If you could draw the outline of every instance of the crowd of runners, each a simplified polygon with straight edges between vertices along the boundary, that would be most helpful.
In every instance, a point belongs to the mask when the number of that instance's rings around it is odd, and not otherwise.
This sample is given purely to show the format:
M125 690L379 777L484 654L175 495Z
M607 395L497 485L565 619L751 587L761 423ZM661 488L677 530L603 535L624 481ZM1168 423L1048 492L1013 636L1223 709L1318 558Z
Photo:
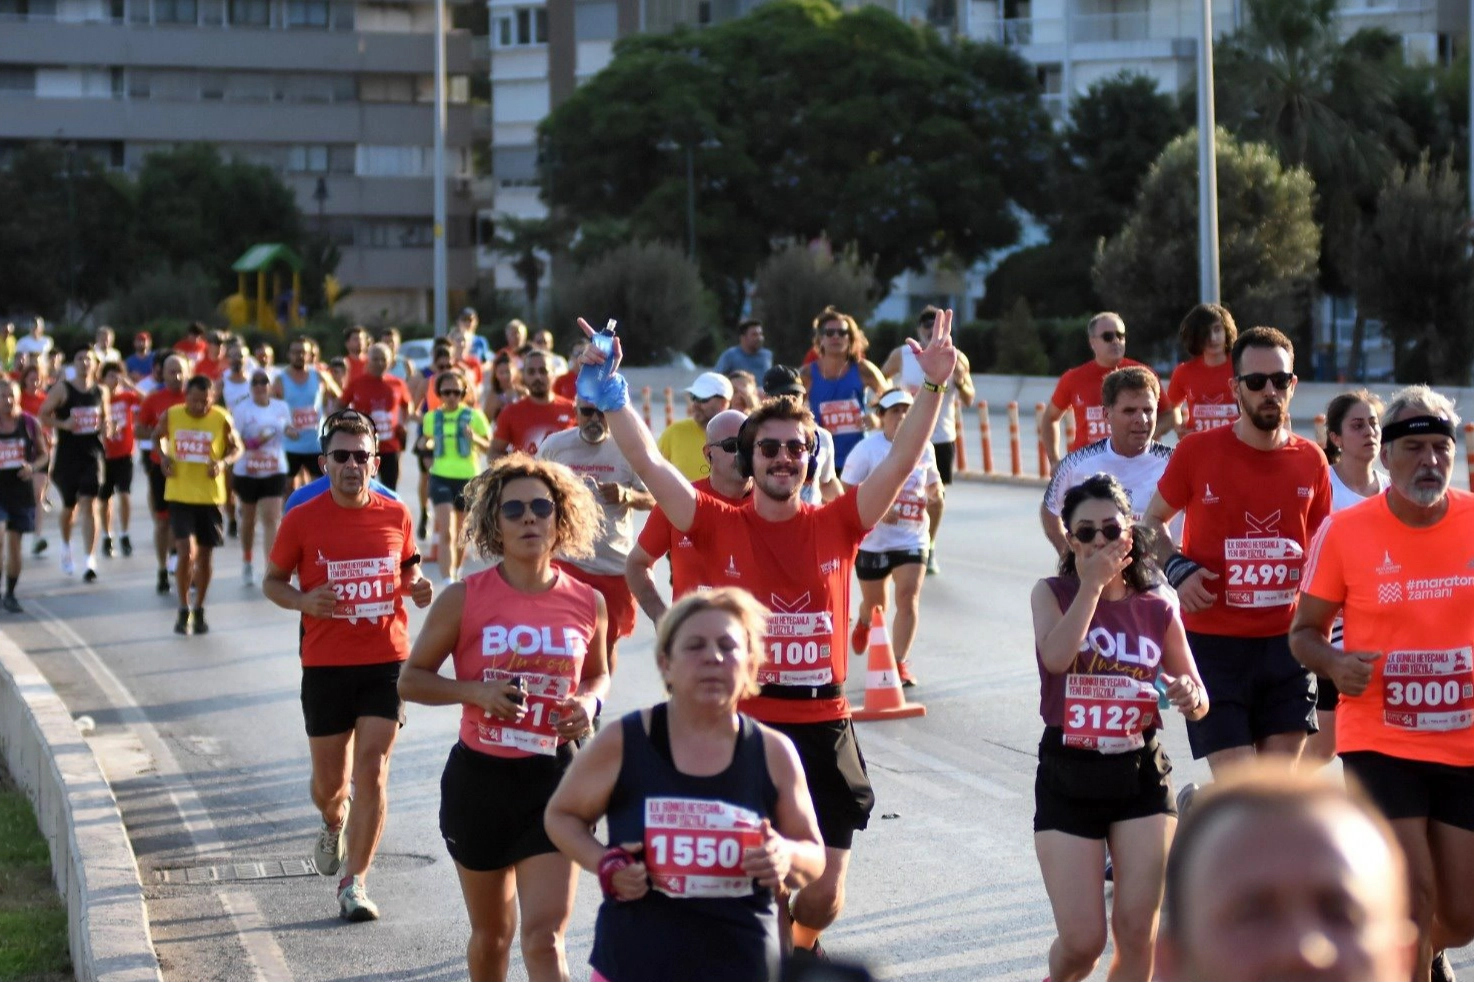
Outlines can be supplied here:
M472 924L466 959L472 979L504 979L515 942L532 979L569 978L565 938L581 867L603 891L590 960L596 979L758 979L829 959L819 938L842 914L850 855L875 803L845 691L851 655L867 650L872 609L891 610L898 677L914 688L913 641L957 455L954 402L972 403L971 368L951 343L951 311L922 310L911 338L876 366L855 318L829 307L814 318L813 348L796 368L774 363L759 322L745 321L718 366L690 383L688 417L652 435L618 370L621 344L587 325L566 359L514 321L501 349L478 358L476 313L466 310L420 369L401 356L397 331L349 330L333 359L303 336L276 352L197 325L168 352L141 334L124 360L107 329L64 361L38 325L16 345L13 379L0 386L0 509L6 517L4 609L15 613L25 533L35 558L54 548L64 575L99 579L98 552L129 554L134 454L146 472L159 593L177 597L176 633L204 634L214 549L239 538L244 582L300 617L301 695L319 827L311 854L348 922L379 918L366 881L388 813L387 768L408 702L461 707L461 728L441 778L440 824ZM1292 432L1294 345L1273 327L1239 332L1227 308L1202 304L1181 322L1185 361L1163 386L1152 369L1125 358L1126 324L1107 312L1085 326L1093 359L1061 377L1044 419L1052 477L1038 513L1059 564L1031 592L1042 722L1034 811L1035 848L1058 931L1047 955L1049 979L1085 979L1113 941L1110 978L1452 979L1446 952L1474 940L1474 557L1474 495L1451 487L1460 417L1444 394L1412 385L1388 400L1354 389L1329 403L1324 446ZM617 652L642 610L654 624L664 699L618 720L600 721L606 699L619 685ZM1184 717L1193 757L1206 758L1215 782L1174 788L1159 731L1167 712ZM418 458L419 487L400 489L405 454ZM1075 441L1059 456L1057 425L1072 413ZM406 603L430 609L412 639ZM467 550L493 565L465 576ZM1320 770L1339 755L1347 784Z

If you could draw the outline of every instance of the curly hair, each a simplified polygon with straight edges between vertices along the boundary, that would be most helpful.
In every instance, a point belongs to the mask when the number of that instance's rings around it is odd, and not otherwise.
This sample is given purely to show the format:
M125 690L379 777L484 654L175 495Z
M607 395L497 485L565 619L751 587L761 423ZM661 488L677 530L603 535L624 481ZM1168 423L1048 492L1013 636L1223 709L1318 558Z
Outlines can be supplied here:
M592 557L603 519L603 512L588 485L564 465L535 458L520 452L512 452L498 459L465 486L466 515L463 531L464 540L475 547L483 559L504 556L499 519L502 496L507 483L519 478L540 480L547 488L556 507L553 551L572 560Z
M758 673L766 658L764 642L770 611L745 590L738 588L722 588L714 590L699 590L685 596L669 608L657 627L656 648L657 667L669 662L676 635L683 624L693 616L711 610L723 611L735 617L741 624L747 640L747 678L742 688L741 697L755 696L759 690Z
M858 323L853 317L840 311L832 305L828 305L813 319L813 344L816 349L821 349L822 331L825 324L836 320L844 325L849 335L848 359L854 363L866 357L868 349L868 340Z

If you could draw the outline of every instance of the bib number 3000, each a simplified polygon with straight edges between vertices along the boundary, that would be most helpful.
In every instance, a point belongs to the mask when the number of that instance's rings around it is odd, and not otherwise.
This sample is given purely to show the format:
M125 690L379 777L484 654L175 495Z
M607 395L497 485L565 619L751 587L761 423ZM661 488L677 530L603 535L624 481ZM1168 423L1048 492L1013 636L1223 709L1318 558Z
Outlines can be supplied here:
M1383 702L1384 722L1389 726L1404 730L1437 732L1468 729L1474 722L1474 650L1466 648L1444 651L1396 651L1388 654L1383 670Z

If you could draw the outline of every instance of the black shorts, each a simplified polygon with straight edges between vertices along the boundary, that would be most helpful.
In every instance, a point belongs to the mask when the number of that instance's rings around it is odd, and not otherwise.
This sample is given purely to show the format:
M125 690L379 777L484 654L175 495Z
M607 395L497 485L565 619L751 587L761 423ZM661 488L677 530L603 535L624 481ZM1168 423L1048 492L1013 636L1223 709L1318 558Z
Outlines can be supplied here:
M866 829L875 800L862 752L858 746L852 720L846 719L813 723L766 723L772 728L788 737L793 743L799 755L818 820L822 839L826 847L844 850L851 848L855 831Z
M148 458L145 465L149 488L149 501L151 510L157 515L168 515L169 505L165 498L166 478L159 464Z
M396 721L402 727L405 722L404 705L398 694L397 684L403 663L396 661L376 664L340 666L304 666L302 671L301 700L306 731L309 737L324 737L340 735L352 731L360 717L378 717Z
M1329 678L1316 675L1317 689L1316 708L1318 712L1334 712L1337 708L1339 696L1339 691L1334 682Z
M428 477L434 462L434 456L433 452L423 452L417 451L416 456L418 460L420 472L422 476Z
M193 537L201 548L217 548L224 545L223 524L223 514L220 506L172 502L167 503L171 531L176 541Z
M894 550L878 552L858 550L853 564L858 581L876 581L886 579L896 568L910 564L924 564L926 560L926 551L918 548L910 550Z
M464 490L469 480L444 477L430 474L428 484L428 496L431 503L435 505L450 504L457 512L464 512L466 508Z
M377 476L378 481L392 490L397 490L400 470L400 452L380 452Z
M61 496L65 508L73 508L81 497L98 498L103 482L104 474L104 460L99 450L98 454L74 454L57 457L52 467L52 482Z
M236 498L244 504L254 505L263 498L283 497L286 487L286 473L256 477L236 475L234 479Z
M944 485L949 485L953 483L956 452L956 442L934 442L932 446L941 480Z
M1458 766L1400 758L1369 751L1353 751L1340 754L1346 773L1360 783L1388 820L1424 818L1474 833L1474 766Z
M130 495L134 473L134 461L130 455L106 459L104 467L104 481L100 488L98 497L103 500L110 500L114 494Z
M1210 699L1210 711L1201 721L1187 721L1187 731L1193 756L1196 760L1221 750L1254 746L1260 739L1281 733L1317 733L1316 710L1317 689L1314 675L1295 660L1289 648L1287 635L1246 638L1187 632L1187 639Z
M480 753L459 742L451 750L441 780L440 829L450 856L463 868L479 872L501 870L529 857L559 852L545 831L543 811L574 757L573 743L560 744L556 755L535 755L519 758L503 758Z
M305 468L313 479L322 477L324 473L319 461L320 454L316 453L297 453L289 451L286 454L288 475L293 478Z
M1062 728L1047 727L1039 745L1039 764L1036 772L1034 832L1057 831L1093 840L1106 839L1112 824L1155 815L1177 815L1177 811L1170 780L1172 765L1154 730L1147 732L1144 748L1109 756L1093 750L1063 746Z
M4 484L0 486L0 519L3 519L5 531L19 533L33 532L35 528L35 517L36 511L34 491L29 479L23 480L15 477L3 478Z

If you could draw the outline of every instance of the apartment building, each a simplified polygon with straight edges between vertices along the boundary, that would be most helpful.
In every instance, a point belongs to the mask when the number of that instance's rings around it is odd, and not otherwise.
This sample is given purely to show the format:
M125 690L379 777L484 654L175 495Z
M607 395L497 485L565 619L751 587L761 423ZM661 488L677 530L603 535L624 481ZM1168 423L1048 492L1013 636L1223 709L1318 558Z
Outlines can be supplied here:
M0 149L42 139L71 144L122 171L134 171L153 150L198 141L216 143L225 154L272 167L293 189L308 224L326 233L343 251L337 277L353 289L341 308L355 317L383 321L429 320L432 283L434 4L427 2L355 2L351 0L0 0ZM476 280L471 143L489 136L468 100L472 39L463 31L447 37L449 116L447 135L449 282L452 290L468 290Z

